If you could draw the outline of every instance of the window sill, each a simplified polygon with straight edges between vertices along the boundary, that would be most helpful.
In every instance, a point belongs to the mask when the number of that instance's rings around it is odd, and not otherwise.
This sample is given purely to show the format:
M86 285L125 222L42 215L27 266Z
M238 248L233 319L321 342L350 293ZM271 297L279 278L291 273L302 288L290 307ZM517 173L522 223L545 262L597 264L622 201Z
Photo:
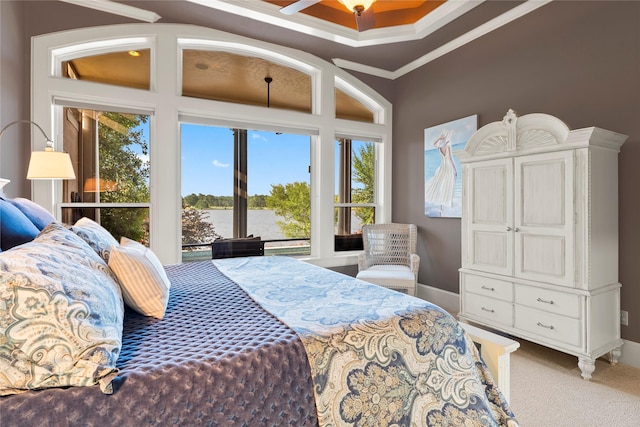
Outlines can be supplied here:
M348 266L353 265L357 265L358 261L358 256L361 251L352 251L344 253L338 254L331 257L308 257L298 258L311 264L326 268L335 267Z

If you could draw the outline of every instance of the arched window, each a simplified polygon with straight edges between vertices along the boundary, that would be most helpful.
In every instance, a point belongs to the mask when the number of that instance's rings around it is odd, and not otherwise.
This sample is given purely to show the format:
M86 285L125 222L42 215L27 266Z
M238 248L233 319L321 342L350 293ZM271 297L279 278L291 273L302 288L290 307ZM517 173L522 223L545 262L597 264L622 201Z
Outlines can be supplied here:
M75 30L35 37L32 62L33 86L33 119L50 129L58 146L73 155L78 180L62 182L32 182L33 198L68 223L80 216L92 216L113 228L113 234L136 238L148 244L165 264L183 260L183 205L221 209L228 200L221 196L241 195L233 201L233 232L225 237L245 237L254 227L245 210L265 204L265 196L276 202L275 190L308 191L308 213L297 233L307 233L305 258L324 266L354 264L357 252L337 250L333 234L358 234L358 227L348 221L337 222L336 208L362 209L377 222L390 221L391 105L379 94L334 65L307 53L206 28L171 24L128 24ZM372 149L374 177L367 190L372 196L363 200L358 182L349 197L358 192L358 199L340 199L340 151L335 145L347 140L358 148L351 156ZM189 140L199 128L222 132L201 141ZM229 179L228 186L216 191L216 168L226 168L222 181ZM284 216L284 223L301 220ZM292 176L284 174L290 167Z

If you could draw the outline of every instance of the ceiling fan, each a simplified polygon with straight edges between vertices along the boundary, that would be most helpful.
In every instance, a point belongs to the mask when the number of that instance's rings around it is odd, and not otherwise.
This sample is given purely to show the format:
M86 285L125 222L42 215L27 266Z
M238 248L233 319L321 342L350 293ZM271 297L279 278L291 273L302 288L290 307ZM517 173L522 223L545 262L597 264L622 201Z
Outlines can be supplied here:
M364 31L373 28L375 24L373 10L371 6L376 0L339 0L346 8L354 14L358 31ZM322 0L298 0L280 9L280 12L287 15L292 15L320 2Z

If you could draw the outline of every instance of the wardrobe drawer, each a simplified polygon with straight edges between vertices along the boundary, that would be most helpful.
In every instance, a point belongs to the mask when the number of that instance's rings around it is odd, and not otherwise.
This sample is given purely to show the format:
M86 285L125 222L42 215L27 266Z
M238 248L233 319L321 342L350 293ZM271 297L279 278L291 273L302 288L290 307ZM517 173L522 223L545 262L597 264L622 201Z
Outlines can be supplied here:
M536 309L543 310L549 312L577 318L581 318L580 303L580 296L535 287L515 284L515 300L516 304L524 305Z
M515 305L515 327L520 330L527 331L536 335L563 343L578 347L582 345L581 334L581 324L580 320L522 306Z
M513 326L513 308L512 303L499 300L470 293L465 293L464 298L464 306L466 314L471 315L509 326Z
M479 276L464 274L465 286L465 291L498 299L505 301L512 302L513 300L513 284L510 282Z

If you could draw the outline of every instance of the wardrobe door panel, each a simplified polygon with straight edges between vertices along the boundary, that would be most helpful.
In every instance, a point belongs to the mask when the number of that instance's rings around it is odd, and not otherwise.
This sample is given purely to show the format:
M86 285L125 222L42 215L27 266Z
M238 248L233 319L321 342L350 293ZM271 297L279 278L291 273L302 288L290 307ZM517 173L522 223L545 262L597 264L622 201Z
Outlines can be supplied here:
M515 257L514 262L515 276L526 279L542 281L568 287L574 287L574 260L573 235L574 231L573 188L573 150L517 157L514 159L515 203L515 214L514 235Z
M468 231L467 254L466 259L469 267L478 270L507 275L513 274L513 237L511 232L513 220L513 159L502 159L475 163L470 165L466 174L467 185L471 190L464 207L467 212L462 214Z

